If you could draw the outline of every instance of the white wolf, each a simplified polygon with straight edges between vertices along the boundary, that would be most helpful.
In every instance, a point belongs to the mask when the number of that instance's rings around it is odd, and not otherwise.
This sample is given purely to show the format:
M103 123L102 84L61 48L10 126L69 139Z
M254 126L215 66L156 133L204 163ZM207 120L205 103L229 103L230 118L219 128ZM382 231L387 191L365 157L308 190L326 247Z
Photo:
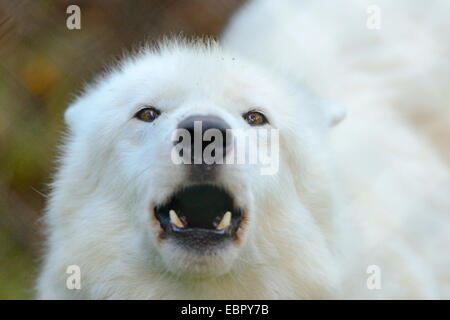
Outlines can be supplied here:
M362 1L331 2L325 1L254 1L242 8L224 34L224 47L210 41L164 41L158 49L144 49L90 86L67 110L65 118L69 128L45 217L48 230L48 247L37 287L39 298L219 299L414 298L450 298L450 221L448 151L442 147L448 142L448 83L449 61L444 59L450 49L443 39L450 34L446 1L422 2L377 1L381 14L381 29L367 29L367 4ZM193 120L202 120L209 128L251 130L263 127L279 130L279 171L273 175L261 175L256 165L177 165L170 161L173 131L181 127L191 131ZM67 286L68 266L79 266L79 289Z

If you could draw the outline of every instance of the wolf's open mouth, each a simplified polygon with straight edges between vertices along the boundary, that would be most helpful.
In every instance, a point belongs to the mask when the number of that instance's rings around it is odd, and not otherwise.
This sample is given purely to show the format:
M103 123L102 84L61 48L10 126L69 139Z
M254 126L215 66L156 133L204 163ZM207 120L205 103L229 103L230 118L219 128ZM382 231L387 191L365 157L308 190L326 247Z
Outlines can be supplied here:
M190 243L193 241L197 244L210 245L226 238L234 238L242 220L243 214L243 210L235 207L232 196L227 192L221 188L211 185L195 185L184 188L180 191L173 194L170 198L164 205L156 206L154 211L163 231L162 237L164 238L174 234L179 240L183 239Z

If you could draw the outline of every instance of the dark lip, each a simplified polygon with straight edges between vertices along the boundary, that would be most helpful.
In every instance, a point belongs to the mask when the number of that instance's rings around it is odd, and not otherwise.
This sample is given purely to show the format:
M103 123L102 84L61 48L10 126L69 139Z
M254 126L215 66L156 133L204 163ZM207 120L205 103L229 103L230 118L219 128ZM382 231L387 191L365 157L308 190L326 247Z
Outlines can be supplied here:
M184 249L195 252L200 255L208 255L214 253L215 250L224 248L237 239L236 231L230 230L221 230L221 231L197 228L178 229L172 225L161 233L161 239L167 239L177 246Z
M207 233L219 235L229 235L231 234L233 230L232 225L224 229L220 230L209 229L199 228L179 228L171 224L169 224L170 228L171 228L170 232L183 233L189 233L194 232L203 233L207 234Z
M191 248L209 248L221 246L237 238L237 234L244 216L244 210L236 206L233 195L220 186L208 184L198 184L181 188L176 191L163 203L154 207L154 214L161 227L160 239L173 239L178 244L184 247ZM219 230L215 229L226 211L230 211L232 215L230 223L226 228ZM177 214L185 227L179 228L170 221L169 210L174 210Z

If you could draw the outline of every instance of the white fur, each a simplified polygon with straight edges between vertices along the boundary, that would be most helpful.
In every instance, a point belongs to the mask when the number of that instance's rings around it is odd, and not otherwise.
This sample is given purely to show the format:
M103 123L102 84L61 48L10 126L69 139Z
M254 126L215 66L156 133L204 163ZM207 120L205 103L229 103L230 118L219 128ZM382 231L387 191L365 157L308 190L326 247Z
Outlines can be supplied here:
M146 49L101 78L72 104L65 115L69 130L47 210L48 248L38 285L38 298L135 298L139 299L302 298L450 298L449 265L449 171L436 154L437 144L429 144L407 120L409 101L415 101L415 93L408 92L408 86L415 84L406 71L419 66L405 58L396 76L386 61L352 47L362 36L357 31L358 22L347 18L347 7L328 4L333 9L327 14L320 3L301 9L302 3L278 0L274 10L268 1L257 1L244 8L231 24L224 38L226 50L214 43L172 41L163 43L159 50ZM193 113L218 114L234 128L246 128L240 115L256 105L267 113L272 126L280 130L280 170L276 176L263 176L254 168L243 166L226 166L219 180L234 193L239 204L247 208L248 220L239 244L223 251L217 256L200 258L167 243L159 243L156 236L159 227L151 217L149 206L163 200L186 179L184 171L170 162L171 134L180 120ZM139 122L131 117L143 105L156 105L163 113L154 123ZM66 268L70 265L80 265L82 290L66 289ZM379 265L382 273L382 290L367 290L368 265ZM383 34L374 40L385 57L403 57L401 51L390 54ZM434 110L440 114L446 101L435 98ZM329 128L343 119L343 109L337 105L346 105L348 118L334 128ZM387 31L387 44L393 34ZM347 40L352 46L340 47ZM313 98L308 90L322 98ZM362 6L348 6L352 11ZM402 18L405 12L395 9Z

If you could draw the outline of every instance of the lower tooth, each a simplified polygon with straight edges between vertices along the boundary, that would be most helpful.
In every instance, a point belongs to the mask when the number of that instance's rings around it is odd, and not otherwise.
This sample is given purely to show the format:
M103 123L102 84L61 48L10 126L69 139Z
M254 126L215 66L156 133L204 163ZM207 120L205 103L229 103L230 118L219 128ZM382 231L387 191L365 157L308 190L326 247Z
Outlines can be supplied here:
M179 228L184 228L184 226L183 224L174 210L170 210L169 213L170 220L172 224Z
M218 230L222 230L229 226L229 225L231 221L231 212L229 211L227 211L224 215L220 223L216 228Z

